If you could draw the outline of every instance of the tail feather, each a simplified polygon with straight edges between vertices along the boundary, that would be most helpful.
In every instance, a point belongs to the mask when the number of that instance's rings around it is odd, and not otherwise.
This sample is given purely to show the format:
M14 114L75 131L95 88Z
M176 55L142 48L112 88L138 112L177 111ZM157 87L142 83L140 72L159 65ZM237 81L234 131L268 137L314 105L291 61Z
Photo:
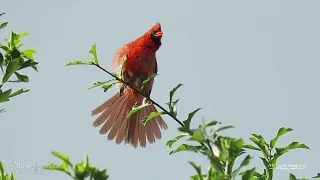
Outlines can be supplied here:
M151 105L143 108L139 111L134 114L128 119L127 116L133 106L136 102L139 106L142 102L143 96L133 93L125 89L123 95L116 94L104 103L99 106L92 111L92 115L95 115L101 113L99 117L95 120L93 124L95 127L100 126L102 123L103 125L100 130L100 134L105 134L109 132L107 137L109 141L115 139L117 145L123 142L126 144L130 144L135 148L140 145L142 147L146 147L147 142L154 143L156 138L159 139L161 138L161 129L167 129L167 125L160 115L149 121L144 125L140 122L144 117L148 115L152 112L157 112L157 111L154 105Z
M148 142L150 143L154 143L155 142L154 131L153 133L154 129L154 127L153 127L151 122L150 124L150 121L145 125L147 126L146 130Z
M129 123L130 125L129 121L126 116L129 113L126 113L123 119L122 120L121 127L120 125L119 131L117 135L116 142L116 144L120 144L125 138L127 135L128 129ZM130 111L126 111L128 112Z
M119 108L121 107L125 104L125 100L124 102L123 98L119 98L119 100L114 103L115 105L114 110L107 119L106 119L104 124L100 130L101 135L102 134L106 134L112 127L116 121L122 109L123 108Z
M122 123L123 123L124 120L125 122L126 117L125 117L127 114L128 113L127 108L127 104L124 104L122 109L114 124L110 130L108 137L109 140L113 140L118 133Z
M133 126L128 127L131 128L133 133L128 136L131 136L130 140L131 139L132 141L131 142L134 148L135 146L135 149L138 145L139 141L139 123L138 119L139 117L139 113L137 113L134 119L132 119L130 120L134 123Z
M146 126L146 135L149 143L153 143L155 142L154 133L154 129L156 129L152 126L152 122L150 121L148 122L147 122L145 126ZM148 115L148 110L144 110L146 111L146 115ZM149 108L148 106L143 109Z
M152 131L153 135L154 136L158 139L162 138L161 137L161 134L160 129L156 121L157 119L157 117L155 117L155 118L149 121L148 124L149 122L151 129L152 127ZM152 108L153 105L149 106L146 107L149 108L149 112L154 112ZM154 140L155 142L155 138L153 137L153 142Z
M105 108L102 112L101 110L102 114L94 121L93 126L95 127L99 126L105 122L111 114L116 109L116 105L121 101L121 99L117 99L110 101L111 99L115 98L115 96L113 97L107 101L109 103L105 103L101 105L97 108L95 110L99 108L99 107L103 107ZM93 110L92 113L93 115ZM99 110L100 112L100 109Z
M137 122L138 120L139 129L139 140L140 146L145 147L146 147L146 133L145 126L140 122L139 121L141 121L145 115L145 110L142 109L140 114L138 111L139 114L138 115Z
M107 101L96 108L92 111L92 116L100 113L106 110L110 105L114 104L115 101L118 100L117 95L115 95L112 97Z
M168 127L167 125L161 116L157 116L155 119L160 127L165 130L169 128ZM153 112L157 112L157 111L154 105L151 105L153 106L149 106L151 107L151 111Z

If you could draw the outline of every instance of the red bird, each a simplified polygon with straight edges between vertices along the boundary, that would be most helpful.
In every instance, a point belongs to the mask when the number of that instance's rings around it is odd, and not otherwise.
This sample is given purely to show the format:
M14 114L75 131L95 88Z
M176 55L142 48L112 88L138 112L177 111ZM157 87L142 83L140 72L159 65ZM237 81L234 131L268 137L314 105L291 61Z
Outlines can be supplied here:
M120 92L116 94L104 103L93 110L92 115L102 113L95 121L93 124L96 127L104 124L100 130L100 134L104 134L108 133L108 139L112 140L116 137L116 143L119 144L124 141L125 144L129 143L135 148L140 144L141 147L146 147L147 141L151 143L155 142L155 138L160 139L161 137L161 133L160 129L167 129L167 125L160 115L147 122L145 126L139 121L152 112L158 112L153 104L145 107L133 115L129 119L127 116L133 105L141 105L144 97L129 87L122 84L120 84ZM114 56L112 62L112 71L121 72L121 78L126 82L131 83L136 89L141 89L143 81L158 71L157 67L156 54L161 45L161 39L163 34L160 23L157 23L143 35L135 40L126 44L117 51ZM152 89L154 79L151 79L144 87L141 91L150 96ZM126 57L126 61L122 63L124 55Z

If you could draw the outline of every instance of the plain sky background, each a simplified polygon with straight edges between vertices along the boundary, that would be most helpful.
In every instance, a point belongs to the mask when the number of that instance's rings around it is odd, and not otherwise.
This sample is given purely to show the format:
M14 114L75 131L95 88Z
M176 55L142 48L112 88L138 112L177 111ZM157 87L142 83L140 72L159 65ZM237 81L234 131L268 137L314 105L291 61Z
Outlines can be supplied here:
M1 108L6 108L6 113L0 113L0 128L1 150L0 159L4 161L7 171L17 171L16 176L20 179L39 180L70 179L62 172L40 172L24 169L17 169L15 162L43 165L50 161L60 163L49 151L55 150L69 154L72 162L80 162L86 152L89 156L90 162L100 168L107 168L111 179L137 179L142 180L187 179L196 172L186 161L193 160L202 165L207 171L208 163L202 155L188 152L169 156L170 149L164 146L166 142L178 134L178 123L166 116L164 117L169 127L163 134L162 139L144 149L140 148L135 149L128 145L117 145L98 133L99 129L91 126L96 117L91 117L91 110L102 103L115 93L117 89L104 93L101 89L87 90L93 81L110 79L107 74L96 68L90 66L64 67L67 62L77 60L87 60L90 56L88 51L96 41L100 64L109 70L114 52L125 43L138 37L159 21L164 32L163 45L157 54L159 71L152 94L152 98L165 106L170 90L179 83L185 84L175 95L181 99L178 105L178 117L183 120L187 117L188 113L198 107L202 107L192 123L194 127L201 122L201 116L205 116L207 121L215 119L221 121L226 125L234 125L236 128L225 131L226 135L244 138L247 143L251 133L260 133L269 141L280 127L289 127L295 130L279 139L278 146L284 146L294 141L307 144L312 150L299 149L292 151L280 158L278 164L298 164L307 165L305 170L275 170L275 180L287 179L290 172L300 177L310 178L320 171L319 160L319 126L320 90L319 81L320 37L319 12L320 2L316 0L300 1L295 0L279 1L215 1L211 0L197 1L193 0L161 1L140 0L131 1L39 0L1 0L0 12L7 12L0 18L1 22L9 21L8 27L0 31L1 41L9 35L10 30L20 33L26 31L31 34L23 39L24 48L32 48L36 50L35 58L39 63L39 73L29 69L26 73L31 76L30 83L17 86L5 85L4 88L15 87L31 88L30 92L12 99L9 103L1 104ZM256 166L260 172L263 166L258 153L252 153L255 157L249 167Z

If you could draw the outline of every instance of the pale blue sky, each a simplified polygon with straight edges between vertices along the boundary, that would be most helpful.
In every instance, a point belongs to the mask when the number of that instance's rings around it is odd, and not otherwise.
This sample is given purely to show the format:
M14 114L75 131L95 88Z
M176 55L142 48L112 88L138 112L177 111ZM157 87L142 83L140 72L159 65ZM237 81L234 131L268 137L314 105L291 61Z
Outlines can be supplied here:
M228 130L227 135L245 138L246 142L251 133L260 133L268 139L272 138L281 126L290 127L295 130L279 140L279 145L283 146L295 140L307 144L312 150L295 150L279 159L279 164L305 164L306 170L276 170L274 179L288 179L289 171L300 177L311 177L320 171L318 162L320 149L318 140L320 97L319 75L320 41L319 9L320 1L313 0L305 1L290 0L284 1L221 1L205 0L152 1L148 0L130 1L111 1L57 0L53 1L33 0L2 0L0 12L6 12L0 21L9 21L8 27L0 31L1 40L8 36L10 29L19 32L27 31L31 34L23 40L24 47L37 49L35 57L40 64L38 73L31 70L27 72L31 78L30 83L22 86L33 89L29 93L22 95L3 105L7 111L1 115L0 135L2 144L0 158L5 163L7 171L15 170L14 162L27 160L32 164L38 163L42 165L50 161L60 162L49 153L53 150L70 154L72 162L77 162L83 159L84 153L88 153L91 163L101 168L107 168L112 179L137 179L142 180L187 179L196 172L186 161L193 160L207 168L208 161L199 154L185 153L168 156L169 150L164 143L176 135L178 124L168 117L164 117L169 127L163 134L163 138L145 149L135 149L127 145L117 145L98 133L98 129L92 126L95 117L91 117L90 111L114 94L115 89L106 94L100 89L87 91L93 80L104 80L110 77L103 72L90 66L65 67L66 62L88 58L92 43L96 42L101 65L109 69L114 52L125 43L138 37L155 23L160 22L164 33L163 45L157 54L160 75L156 78L152 98L162 104L167 103L169 90L179 83L185 84L176 94L181 100L178 105L179 119L184 119L189 112L199 107L203 107L194 120L193 125L199 124L201 115L209 120L216 119L228 125L234 125L236 129ZM42 173L25 171L15 174L20 179L41 180L67 179L70 178L59 172ZM263 166L255 152L256 158L250 163L261 171Z

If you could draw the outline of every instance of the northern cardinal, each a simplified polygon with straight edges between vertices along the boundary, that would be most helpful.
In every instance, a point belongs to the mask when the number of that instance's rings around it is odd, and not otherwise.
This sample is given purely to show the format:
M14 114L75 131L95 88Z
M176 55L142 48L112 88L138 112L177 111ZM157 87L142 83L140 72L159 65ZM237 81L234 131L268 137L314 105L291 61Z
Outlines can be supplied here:
M97 127L103 124L100 130L100 134L104 134L108 133L108 139L112 140L116 137L116 143L119 144L124 141L125 144L129 143L135 148L140 144L141 147L146 147L147 141L151 143L155 142L155 138L160 139L161 137L161 133L160 129L167 129L167 125L160 115L148 121L144 126L141 122L141 120L152 112L158 112L153 104L145 107L133 115L129 118L126 117L134 105L141 105L143 101L144 97L129 87L122 84L120 84L120 92L117 93L104 103L93 110L92 115L103 113L94 121L93 126ZM161 45L162 34L163 35L160 24L156 23L155 25L140 37L122 46L115 54L112 60L112 71L121 72L121 77L124 81L132 84L136 88L140 89L142 86L142 82L150 76L158 71L157 67L156 54ZM152 89L154 79L151 79L144 87L142 90L145 94L150 96ZM126 56L126 60L123 64L123 57Z

